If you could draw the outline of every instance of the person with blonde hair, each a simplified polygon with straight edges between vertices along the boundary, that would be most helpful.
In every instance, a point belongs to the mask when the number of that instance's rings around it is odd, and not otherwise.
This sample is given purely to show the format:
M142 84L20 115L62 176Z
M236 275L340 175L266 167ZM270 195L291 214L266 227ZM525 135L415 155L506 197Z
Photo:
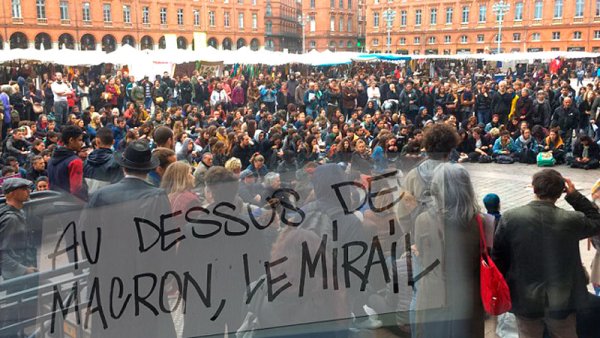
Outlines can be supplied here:
M180 210L184 212L188 210L192 207L200 205L200 200L192 190L194 187L194 177L192 173L193 168L188 163L179 161L170 165L166 170L161 182L161 188L163 188L168 195L172 210L175 212Z
M224 166L227 170L231 171L234 175L239 176L241 172L242 165L240 159L236 158L237 157L233 157L226 161Z

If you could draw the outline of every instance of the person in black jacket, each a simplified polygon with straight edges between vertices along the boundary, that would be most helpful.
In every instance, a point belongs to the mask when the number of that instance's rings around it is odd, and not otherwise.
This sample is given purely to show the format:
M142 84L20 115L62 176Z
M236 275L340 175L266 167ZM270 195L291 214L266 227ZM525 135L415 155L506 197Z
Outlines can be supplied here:
M153 156L147 142L138 140L129 143L123 154L117 154L115 160L123 169L125 177L117 183L105 186L91 194L87 207L83 212L81 218L82 223L92 236L101 230L101 238L111 245L108 250L99 250L96 263L90 268L90 280L94 280L100 290L110 289L111 278L100 278L104 276L118 276L123 279L126 288L136 276L143 274L153 274L160 277L167 271L173 268L176 246L166 247L147 245L143 251L137 246L139 231L147 232L143 237L149 236L148 224L143 222L158 222L165 215L171 215L171 206L167 195L163 189L156 188L147 182L148 173L159 165L159 160ZM163 312L140 311L137 315L125 301L123 316L117 320L113 317L92 316L91 325L91 337L130 337L135 336L173 338L177 336L172 319L170 314ZM134 223L133 219L141 219L143 224ZM182 223L182 218L173 221ZM158 289L154 292L162 294Z
M15 157L18 161L20 165L25 165L31 144L25 140L24 131L21 127L13 130L12 135L8 137L4 146L2 154L4 158L11 156Z
M240 142L234 146L232 152L232 156L240 159L242 164L242 168L247 168L250 163L250 159L254 152L254 147L251 143L251 138L245 133L241 138Z
M188 76L184 76L181 83L179 84L180 98L180 104L183 105L190 104L192 101L193 90L194 90L191 82Z
M498 85L498 91L492 94L491 105L491 109L493 114L497 114L500 116L500 120L502 124L506 124L508 120L508 116L511 110L512 102L514 94L507 91L507 83L504 81L500 81Z
M370 155L370 153L364 140L360 139L356 141L355 150L351 158L351 166L352 170L361 173L359 174L370 175L373 168L374 162Z
M564 140L566 151L570 150L572 139L573 130L578 127L579 111L572 105L573 101L571 97L567 97L562 101L562 105L555 110L552 118L551 127L560 127L560 136Z
M105 127L98 129L95 140L96 144L96 149L89 154L84 166L84 178L88 188L88 192L92 193L99 189L100 187L117 182L124 177L120 166L114 159L113 151L111 149L114 143L114 137L111 129Z
M471 134L466 141L464 148L471 162L476 162L480 160L482 156L491 156L492 152L493 145L491 139L484 134L482 128L476 127L471 130Z
M581 135L578 142L575 144L573 152L574 160L571 166L572 168L591 169L595 169L600 167L599 158L600 160L600 148L590 137L586 135Z
M542 90L539 90L536 95L536 97L533 101L531 109L526 119L530 126L539 125L546 128L550 126L552 112L550 103L546 96L546 92Z
M48 176L48 174L45 168L46 165L44 160L42 156L38 155L35 156L31 158L31 166L27 172L26 177L26 179L35 182L39 177L44 176Z
M495 235L492 255L494 261L508 283L512 300L512 312L516 317L520 337L541 337L545 325L551 336L570 337L577 337L576 326L576 310L579 309L587 296L586 279L579 251L579 244L581 240L600 233L600 214L594 204L578 192L571 180L563 178L560 173L552 169L546 169L534 174L532 183L536 199L528 204L505 212L500 221ZM555 205L562 193L566 192L565 199L576 211L570 211L559 208Z

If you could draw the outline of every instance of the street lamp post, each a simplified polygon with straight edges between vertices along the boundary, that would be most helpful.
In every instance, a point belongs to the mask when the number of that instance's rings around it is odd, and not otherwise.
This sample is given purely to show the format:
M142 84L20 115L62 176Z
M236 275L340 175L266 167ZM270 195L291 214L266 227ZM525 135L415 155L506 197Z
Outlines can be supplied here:
M300 24L302 28L302 53L305 54L306 52L306 46L305 42L306 38L306 33L305 28L306 24L310 22L310 16L305 14L303 14L298 16L298 21Z
M383 16L386 21L387 33L387 41L386 39L387 51L389 53L391 53L391 32L393 23L396 15L396 11L391 9L392 8L388 8L387 10L383 12Z
M502 29L503 21L505 13L509 11L510 5L509 3L504 0L500 0L499 2L494 3L493 8L494 13L498 16L498 25L497 48L497 54L501 53L502 33Z

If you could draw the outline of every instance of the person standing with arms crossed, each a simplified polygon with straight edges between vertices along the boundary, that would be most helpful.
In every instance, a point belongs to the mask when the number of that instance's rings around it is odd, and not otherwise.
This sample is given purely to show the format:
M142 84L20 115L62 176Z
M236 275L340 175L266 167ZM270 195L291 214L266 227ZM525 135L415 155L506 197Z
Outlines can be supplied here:
M61 126L68 121L68 105L67 98L72 92L71 88L67 84L66 82L63 82L62 73L58 72L55 75L55 82L52 83L51 87L54 98L54 112L55 118L57 125Z

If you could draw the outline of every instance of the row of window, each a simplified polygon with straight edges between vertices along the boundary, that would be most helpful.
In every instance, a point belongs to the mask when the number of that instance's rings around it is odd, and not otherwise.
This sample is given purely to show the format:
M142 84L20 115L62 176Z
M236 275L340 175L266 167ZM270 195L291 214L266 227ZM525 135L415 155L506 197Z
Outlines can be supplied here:
M354 48L354 44L353 42L349 40L345 42L341 40L337 43L337 45L335 41L330 41L329 44L329 48L331 49L340 48L344 48L344 47L349 49ZM310 49L314 49L318 46L317 45L316 41L312 40L310 41L309 42L309 47Z
M338 0L338 6L340 9L344 9L344 6L345 0ZM310 8L312 9L316 8L316 0L310 0ZM330 8L334 9L336 6L336 0L330 0ZM347 9L352 9L352 0L346 0L347 2Z
M60 18L63 22L70 20L69 7L69 1L59 0ZM36 0L36 12L38 20L46 20L46 0ZM102 7L103 19L104 23L110 23L113 21L112 14L112 5L109 3L104 3ZM128 24L132 24L132 10L131 5L126 4L122 5L123 23ZM82 20L85 22L91 22L91 5L88 1L81 4L82 12ZM22 18L21 0L12 0L12 17L18 19ZM142 24L149 25L151 21L150 6L142 6ZM159 8L160 25L166 25L168 21L168 9L164 7ZM177 24L181 26L184 25L184 9L179 7L176 11L177 19ZM194 26L200 26L201 20L200 10L194 9L192 12ZM214 11L208 11L209 26L215 26L216 15ZM231 23L230 12L224 12L224 27L230 27ZM252 16L252 29L258 29L258 14L254 13ZM244 28L244 13L238 13L238 28Z
M543 12L544 4L542 0L535 0L534 5L533 20L541 20L543 16ZM517 2L514 6L514 21L522 21L524 14L524 2ZM564 5L564 0L554 0L554 18L562 18ZM479 4L478 22L483 23L487 22L488 10L488 6L485 4ZM579 18L584 16L585 0L575 0L575 17ZM429 25L435 25L438 23L438 8L429 8ZM470 17L470 6L463 6L461 14L461 24L468 24ZM445 13L445 24L452 24L454 17L454 7L447 7ZM423 9L416 9L414 13L414 24L418 26L422 24L423 18ZM408 10L400 10L400 26L407 26ZM384 11L381 15L388 25L392 25L395 14L394 10L392 15L387 15ZM380 12L373 12L373 27L379 27L380 23ZM502 11L495 11L496 17L496 21L504 20L506 12ZM595 0L595 15L600 17L600 0Z
M344 32L345 28L347 32L352 32L353 28L353 18L351 17L348 18L346 22L343 17L339 17L339 19L337 22L337 30L340 32ZM335 16L331 16L330 19L330 31L335 33L336 29L336 20ZM312 25L311 28L312 30Z
M531 34L531 41L536 42L541 40L541 33L536 32ZM574 40L582 40L583 35L581 31L574 31L572 38ZM521 42L522 37L521 33L513 33L513 42ZM552 40L556 41L561 39L561 32L552 32ZM481 43L485 42L485 34L477 34L477 42ZM436 44L437 40L435 36L430 36L427 40L427 44ZM462 35L459 39L460 43L464 44L468 43L468 36ZM595 30L593 33L593 39L600 40L600 30ZM448 44L452 42L452 38L449 34L444 37L444 43ZM417 36L413 38L413 44L421 44L421 37ZM399 37L399 45L405 45L407 41L405 37ZM371 41L373 46L379 46L379 39L375 38ZM502 37L498 35L495 35L494 40L497 43L499 38L502 42ZM391 36L386 39L386 44L391 44Z

